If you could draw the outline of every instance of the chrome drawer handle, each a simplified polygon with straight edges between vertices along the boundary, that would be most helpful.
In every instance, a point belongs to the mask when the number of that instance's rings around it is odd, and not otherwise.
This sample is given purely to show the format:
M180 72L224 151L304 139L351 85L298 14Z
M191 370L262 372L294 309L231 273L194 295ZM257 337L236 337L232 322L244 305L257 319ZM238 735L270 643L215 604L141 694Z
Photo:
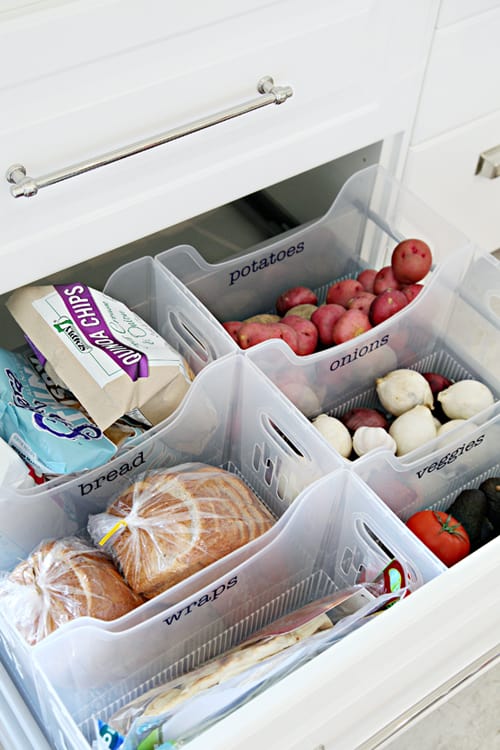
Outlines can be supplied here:
M283 104L293 93L291 86L275 86L272 76L266 76L258 81L257 88L260 96L245 103L231 107L216 114L198 119L190 123L99 156L53 172L37 178L33 178L27 175L26 168L21 164L10 165L6 173L6 179L12 186L9 191L16 198L21 196L30 197L36 195L40 189L150 149L239 116L271 104Z
M482 152L481 151L478 161L475 174L483 176L490 179L494 179L500 176L500 145L498 145Z

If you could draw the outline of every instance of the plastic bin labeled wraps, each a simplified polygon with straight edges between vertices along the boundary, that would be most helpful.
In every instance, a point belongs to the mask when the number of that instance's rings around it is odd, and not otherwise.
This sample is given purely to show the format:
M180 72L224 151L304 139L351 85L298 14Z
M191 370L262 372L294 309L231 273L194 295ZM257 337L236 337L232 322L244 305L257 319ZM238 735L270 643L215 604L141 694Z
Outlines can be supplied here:
M164 611L132 627L115 632L94 621L81 622L78 628L63 628L32 649L32 667L43 722L56 749L88 749L96 717L105 720L120 707L147 689L192 669L232 647L271 621L316 599L375 576L394 555L400 560L407 572L410 588L414 590L446 569L352 471L337 469L308 486L277 524L273 538L246 561L240 561L232 569ZM2 632L15 641L8 622L2 622Z
M180 407L168 420L147 433L141 444L103 467L51 489L26 491L0 500L1 570L11 569L44 539L62 537L85 532L89 515L105 510L109 502L146 470L174 466L191 461L199 461L237 473L251 488L277 519L284 518L291 509L296 496L312 482L343 465L325 445L305 418L295 412L277 388L245 357L229 356L216 361L199 373ZM280 530L276 523L269 531L123 616L102 626L107 635L129 628L177 603L221 576L229 577L232 569L267 544ZM38 646L28 647L9 625L7 612L0 615L0 641L3 661L10 666L39 716L45 716L44 690L36 691L34 663ZM77 631L85 617L65 624L60 630ZM61 636L57 630L47 640ZM50 710L41 723L49 721Z
M451 379L475 378L488 385L497 400L500 390L498 363L500 359L500 265L496 259L473 248L464 237L387 175L381 167L371 167L348 179L328 213L322 218L236 259L214 265L206 264L192 247L182 246L160 254L157 259L179 277L220 321L241 318L270 309L281 292L298 284L313 288L323 303L329 283L342 278L355 277L362 268L388 265L394 245L405 237L420 237L433 248L434 266L424 281L424 288L414 300L394 316L348 342L305 356L298 356L281 340L269 340L245 350L245 354L275 383L306 416L313 417L322 412L338 417L352 408L362 406L380 407L375 390L375 380L396 368L412 368L421 371L434 370ZM485 410L483 420L489 419L491 410Z

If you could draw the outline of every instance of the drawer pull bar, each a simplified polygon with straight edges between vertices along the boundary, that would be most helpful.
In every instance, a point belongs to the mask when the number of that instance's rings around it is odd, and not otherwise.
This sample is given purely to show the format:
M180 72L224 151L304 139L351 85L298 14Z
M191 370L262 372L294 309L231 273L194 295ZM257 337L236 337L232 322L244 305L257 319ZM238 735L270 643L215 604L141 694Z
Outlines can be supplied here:
M490 179L494 179L500 176L500 145L496 146L480 153L475 174L483 176Z
M99 156L53 172L37 178L33 178L27 175L26 168L21 164L10 165L6 173L6 179L11 184L10 193L16 198L21 196L28 197L35 196L40 189L150 149L185 136L258 109L271 104L282 104L294 93L290 86L276 86L272 77L266 76L259 80L257 87L260 96L245 103L239 104L215 114L194 121L190 123Z

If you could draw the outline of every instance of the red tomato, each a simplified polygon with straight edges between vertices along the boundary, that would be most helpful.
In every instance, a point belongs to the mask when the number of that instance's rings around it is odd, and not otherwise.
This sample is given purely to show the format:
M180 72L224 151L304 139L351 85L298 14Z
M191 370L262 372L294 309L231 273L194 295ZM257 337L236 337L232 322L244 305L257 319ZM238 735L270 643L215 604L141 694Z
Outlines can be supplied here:
M449 567L468 555L470 551L470 541L467 533L461 524L454 518L446 512L429 510L424 510L414 514L407 522L408 527L443 563Z

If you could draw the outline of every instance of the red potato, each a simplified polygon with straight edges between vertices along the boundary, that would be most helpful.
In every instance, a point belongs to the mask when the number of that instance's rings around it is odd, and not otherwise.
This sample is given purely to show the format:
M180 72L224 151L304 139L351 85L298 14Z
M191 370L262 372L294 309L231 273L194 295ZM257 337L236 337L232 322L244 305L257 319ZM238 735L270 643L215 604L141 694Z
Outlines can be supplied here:
M281 338L281 331L277 324L273 323L267 323L252 322L248 323L243 323L236 333L239 345L243 349L247 349L268 339L275 338Z
M282 322L286 326L292 327L298 336L298 345L296 353L300 356L311 354L316 351L318 343L318 330L312 321L299 316L291 315L286 315Z
M391 258L391 264L395 277L403 284L412 284L418 282L424 278L430 270L432 263L432 253L430 247L423 240L415 239L406 239L398 244L394 249Z
M408 304L408 300L402 291L396 290L387 290L376 297L370 308L369 315L370 322L374 325L378 325L401 310Z
M290 326L284 323L280 322L275 325L280 328L281 337L290 347L295 354L299 354L299 334Z
M362 285L364 289L368 292L373 293L373 288L374 280L378 272L376 269L365 269L358 274L357 279Z
M400 290L404 293L410 303L417 296L424 287L420 284L416 283L410 285L402 286Z
M358 407L350 410L343 415L339 417L345 426L353 433L361 426L374 427L380 427L387 430L389 426L387 419L380 411L372 408L362 407Z
M368 314L371 305L376 296L375 294L368 292L364 291L360 292L348 301L347 305L347 309L359 309Z
M243 324L239 321L229 321L222 323L223 326L236 343L238 343L237 333Z
M359 335L372 328L368 315L360 310L353 309L346 310L333 327L332 336L334 344L341 344Z
M433 396L452 385L452 381L438 373L430 372L422 373L423 377L427 380L430 386Z
M346 311L344 307L338 304L328 304L326 303L319 306L315 312L311 315L311 321L315 326L317 330L319 341L325 346L332 346L334 342L332 336L333 326L337 321Z
M346 279L335 283L329 287L326 297L326 303L331 304L337 304L341 305L345 308L349 300L358 293L364 290L363 285L355 279Z
M276 309L279 315L282 316L291 308L303 304L308 304L317 305L318 299L314 291L307 287L303 286L298 286L289 289L282 293L276 300Z
M379 270L374 280L373 287L373 293L377 295L381 294L389 289L400 289L400 284L394 274L393 270L391 266L385 266Z

